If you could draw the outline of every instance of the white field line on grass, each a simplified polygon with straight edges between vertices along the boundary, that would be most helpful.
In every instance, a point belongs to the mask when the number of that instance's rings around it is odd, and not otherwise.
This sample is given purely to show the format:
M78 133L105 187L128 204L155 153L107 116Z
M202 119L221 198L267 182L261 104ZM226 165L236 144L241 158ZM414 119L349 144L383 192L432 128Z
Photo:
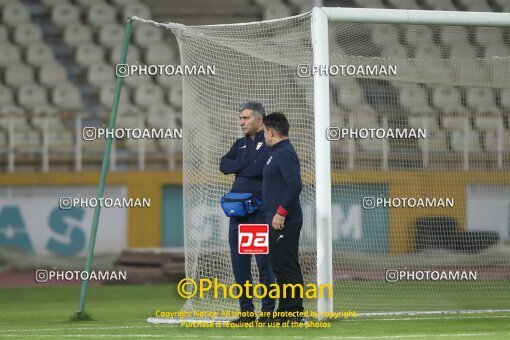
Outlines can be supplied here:
M152 328L155 326L149 325L140 325L138 326L119 326L97 327L81 327L73 328L72 326L64 328L49 328L27 329L23 329L1 330L0 334L8 333L21 332L28 332L51 331L59 331L82 330L105 330L124 329L147 328Z
M455 316L433 317L419 317L397 318L381 318L359 319L347 319L341 321L352 322L388 321L411 321L434 320L458 320L465 319L506 318L510 318L510 315L497 315L475 316L466 316L459 315ZM75 328L71 326L66 328L46 328L26 329L22 329L0 330L0 334L26 332L39 332L62 331L96 330L134 329L151 328L155 326L149 325L141 325L137 326L122 326L100 327L79 327ZM172 319L165 319L168 321L175 321L166 323L169 324L178 325L182 322L193 322L197 320L190 320L180 319L176 320Z
M360 322L381 321L410 321L433 320L479 319L492 318L510 318L510 315L494 315L474 316L463 314L455 313L453 314L442 314L447 316L438 317L426 316L386 318L369 317L371 318L360 317L345 319L338 319L334 321ZM222 320L200 319L191 319L159 318L148 318L147 322L154 324L164 324L177 326L184 322L185 323L193 323L197 322L206 323L224 323L229 322ZM435 313L434 315L439 315L442 313ZM367 313L361 316L368 316Z
M314 339L363 339L389 339L412 338L433 338L456 337L470 337L474 336L478 337L483 336L491 337L493 336L510 335L510 333L504 334L492 332L493 333L468 333L420 334L396 335L380 336L376 335L372 336L332 336L314 337ZM64 334L60 335L52 335L52 338L58 338L65 337L63 338L76 337L113 337L117 338L130 337L168 337L168 335L132 334L115 334L117 335L109 334L100 335L94 334ZM206 335L202 334L198 335L190 335L180 334L178 338L225 338L225 335ZM9 334L5 337L38 337L42 338L47 337L47 335L33 334ZM242 336L236 335L235 338L244 339L257 339L257 336ZM263 338L281 338L281 335L268 335ZM285 338L298 339L302 339L302 336L285 336Z

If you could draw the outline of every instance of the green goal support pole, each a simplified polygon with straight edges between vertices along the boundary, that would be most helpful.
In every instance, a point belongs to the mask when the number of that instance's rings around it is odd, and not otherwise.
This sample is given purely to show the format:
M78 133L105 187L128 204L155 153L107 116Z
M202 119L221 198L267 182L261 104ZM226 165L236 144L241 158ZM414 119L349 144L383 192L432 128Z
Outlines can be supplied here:
M85 270L88 274L86 280L83 280L81 289L79 307L77 313L78 316L84 313L90 274L94 251L101 208L100 205L95 205L91 231L89 239L86 261L84 272ZM104 188L109 165L109 160L113 138L107 138L106 143L104 156L103 157L99 184L97 194L98 199L103 197L104 193ZM124 77L117 77L114 96L108 129L113 130L116 125L116 119L118 106ZM132 19L128 18L126 21L123 44L121 56L120 60L120 64L126 64L127 55L132 29Z

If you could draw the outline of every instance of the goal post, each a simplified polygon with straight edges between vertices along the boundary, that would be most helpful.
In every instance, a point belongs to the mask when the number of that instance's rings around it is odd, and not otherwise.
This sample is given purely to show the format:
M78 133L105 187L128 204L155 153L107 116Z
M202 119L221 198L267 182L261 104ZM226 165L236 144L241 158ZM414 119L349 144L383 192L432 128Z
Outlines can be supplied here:
M315 131L315 165L316 201L321 203L316 205L317 247L317 285L328 284L333 288L333 253L331 219L331 153L329 141L325 137L326 130L330 125L329 75L317 73L314 76L314 109ZM328 19L326 13L317 7L312 10L312 18L311 22L313 54L313 65L329 65ZM333 296L325 295L318 298L317 309L320 315L333 311Z
M341 8L315 7L312 11L311 25L313 53L313 66L329 66L329 33L328 22L391 24L467 26L510 27L510 14L500 13L441 11L383 9L355 8ZM315 136L316 202L322 202L316 206L317 250L317 285L326 284L333 285L333 250L331 218L331 164L329 143L324 137L325 132L330 125L329 73L315 72L314 77L314 102ZM333 312L333 297L323 296L318 299L317 310L320 316L327 312Z
M301 198L304 220L300 243L300 257L305 283L328 284L334 288L334 298L327 294L303 301L306 309L321 313L343 310L366 312L420 312L475 309L501 309L510 270L509 232L510 218L510 131L509 122L510 100L505 100L510 84L510 46L510 14L322 7L301 15L275 20L241 24L190 26L173 23L161 23L136 17L131 18L134 25L148 24L158 26L177 37L181 65L215 65L216 75L182 76L183 105L183 191L186 276L191 279L211 278L227 285L234 283L228 238L228 222L219 205L220 197L231 188L233 177L221 174L218 169L219 161L240 134L237 118L239 104L248 100L262 101L268 112L283 111L290 121L290 137L300 160L303 183ZM446 285L440 282L417 282L415 275L407 282L394 283L391 273L408 271L479 271L479 281ZM430 138L411 138L400 140L388 138L332 138L328 130L333 127L382 131L425 127ZM408 208L396 206L376 208L370 202L392 198L449 198L456 203L447 210L443 206ZM238 300L220 299L207 295L187 299L183 310L238 310ZM495 49L481 41L471 43L482 27L491 27L490 36L502 36ZM331 76L329 67L341 64L363 66L361 73ZM377 65L395 66L399 74L371 74ZM304 75L299 73L300 65L323 68L328 71ZM252 261L253 281L258 282L256 263ZM463 39L449 43L451 37ZM255 309L261 305L255 298Z

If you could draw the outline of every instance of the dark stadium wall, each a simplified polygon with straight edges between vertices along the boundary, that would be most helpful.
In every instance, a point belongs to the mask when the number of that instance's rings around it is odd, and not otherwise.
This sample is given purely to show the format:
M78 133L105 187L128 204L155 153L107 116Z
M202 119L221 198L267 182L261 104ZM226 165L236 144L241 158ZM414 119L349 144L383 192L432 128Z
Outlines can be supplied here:
M465 231L467 222L466 215L466 189L468 185L477 184L510 185L510 172L458 171L439 172L417 171L357 171L355 172L337 172L332 175L332 184L345 184L349 183L364 184L387 184L389 188L388 198L452 198L454 202L454 207L405 208L407 207L389 208L389 244L390 254L398 255L415 251L416 222L419 218L436 216L441 217L448 217L456 219L459 231Z

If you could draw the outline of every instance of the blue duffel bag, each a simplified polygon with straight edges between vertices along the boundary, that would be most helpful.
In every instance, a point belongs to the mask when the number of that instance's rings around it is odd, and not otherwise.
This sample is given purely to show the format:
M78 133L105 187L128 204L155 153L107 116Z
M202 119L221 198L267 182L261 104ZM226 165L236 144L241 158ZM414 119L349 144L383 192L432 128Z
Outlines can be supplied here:
M227 217L244 217L249 215L256 211L262 204L261 200L251 193L243 193L229 192L222 197L220 202L223 210Z

